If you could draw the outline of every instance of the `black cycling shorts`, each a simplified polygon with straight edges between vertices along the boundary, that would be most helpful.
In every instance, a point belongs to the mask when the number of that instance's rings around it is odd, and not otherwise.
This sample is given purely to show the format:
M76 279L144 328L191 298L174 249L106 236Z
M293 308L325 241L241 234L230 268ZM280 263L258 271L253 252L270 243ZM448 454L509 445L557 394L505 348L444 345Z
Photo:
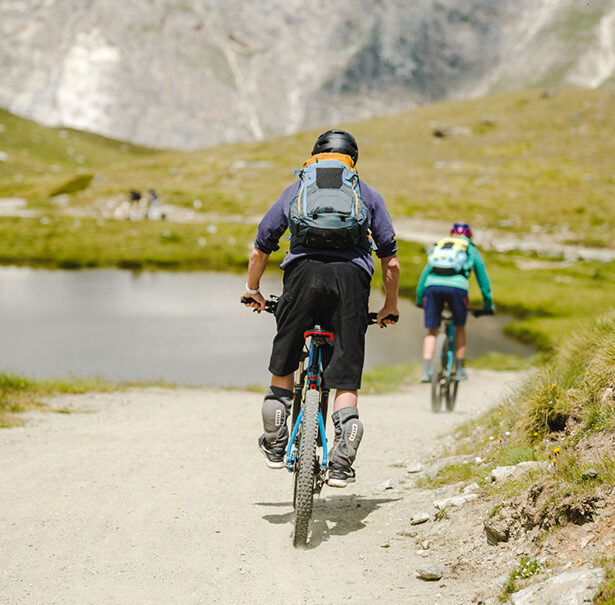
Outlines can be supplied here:
M277 333L274 339L269 368L270 372L278 377L293 373L298 367L304 343L304 332L318 325L334 334L333 345L322 346L325 385L329 388L342 389L360 389L364 361L365 339L368 317L368 303L371 279L368 273L351 261L314 257L306 257L293 262L285 271L283 291L276 313Z

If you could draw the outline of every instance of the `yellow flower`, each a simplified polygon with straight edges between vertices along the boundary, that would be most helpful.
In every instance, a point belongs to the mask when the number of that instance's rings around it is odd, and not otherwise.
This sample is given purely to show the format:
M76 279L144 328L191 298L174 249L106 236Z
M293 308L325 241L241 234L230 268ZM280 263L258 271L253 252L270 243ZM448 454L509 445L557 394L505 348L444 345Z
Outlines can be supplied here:
M538 436L538 432L534 432L533 435L534 436Z
M558 447L554 449L554 454L558 454L560 452L560 448Z
M500 410L499 413L499 415L503 415L503 411Z
M551 386L553 388L557 387L556 386L556 383L552 383Z

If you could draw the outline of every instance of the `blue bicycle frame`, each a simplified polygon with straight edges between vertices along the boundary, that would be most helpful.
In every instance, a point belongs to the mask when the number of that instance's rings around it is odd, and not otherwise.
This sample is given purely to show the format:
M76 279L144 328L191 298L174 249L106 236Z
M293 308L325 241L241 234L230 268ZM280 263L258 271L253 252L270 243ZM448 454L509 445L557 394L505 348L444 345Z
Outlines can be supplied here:
M455 353L455 331L453 322L449 321L446 326L447 330L447 342L448 346L447 353L447 365L446 369L447 375L447 379L451 379L453 372L453 365Z
M299 368L299 379L295 387L295 400L302 400L304 388L320 390L322 400L318 412L318 417L319 435L323 450L323 456L321 466L321 471L326 471L328 463L327 452L327 444L325 432L325 424L321 409L326 408L328 401L328 391L321 391L323 384L322 377L323 373L322 362L321 344L312 337L309 350L308 358L307 381L304 380L303 363L302 361ZM301 408L296 419L290 436L286 454L286 464L289 472L294 472L296 457L299 453L301 444L299 438L296 451L292 451L303 421L303 409Z

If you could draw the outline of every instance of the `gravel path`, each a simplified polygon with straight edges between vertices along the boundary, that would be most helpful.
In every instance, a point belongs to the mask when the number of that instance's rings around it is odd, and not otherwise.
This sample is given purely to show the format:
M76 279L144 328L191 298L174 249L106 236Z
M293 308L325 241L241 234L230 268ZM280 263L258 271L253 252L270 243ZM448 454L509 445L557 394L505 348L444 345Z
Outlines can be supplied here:
M415 568L429 562L419 556L406 540L388 541L411 526L409 522L426 493L408 487L411 475L397 462L428 461L442 446L436 437L492 406L516 378L514 374L470 370L470 381L462 386L457 412L435 416L429 411L427 386L417 385L400 394L362 397L359 405L366 431L357 462L358 483L342 491L326 487L315 505L310 549L292 549L291 477L286 471L268 471L255 445L260 429L260 395L250 392L203 389L138 389L123 393L70 396L53 400L55 405L75 411L71 414L29 413L25 427L1 430L2 490L0 508L0 603L9 605L99 604L300 603L469 603L478 578L427 583L416 578ZM378 487L390 479L393 489Z

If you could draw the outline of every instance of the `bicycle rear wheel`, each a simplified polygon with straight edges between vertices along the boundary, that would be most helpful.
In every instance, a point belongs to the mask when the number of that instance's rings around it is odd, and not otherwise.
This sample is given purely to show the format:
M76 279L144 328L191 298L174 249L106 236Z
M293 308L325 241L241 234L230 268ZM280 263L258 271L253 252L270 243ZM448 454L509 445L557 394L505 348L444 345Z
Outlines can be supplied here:
M303 419L300 446L295 481L295 524L293 542L294 547L306 545L308 536L309 526L313 503L318 427L319 391L315 389L307 389L303 411Z
M446 354L446 334L439 333L436 340L435 350L432 363L431 388L431 407L433 412L438 413L441 409L443 397L442 381L444 380L447 365Z

